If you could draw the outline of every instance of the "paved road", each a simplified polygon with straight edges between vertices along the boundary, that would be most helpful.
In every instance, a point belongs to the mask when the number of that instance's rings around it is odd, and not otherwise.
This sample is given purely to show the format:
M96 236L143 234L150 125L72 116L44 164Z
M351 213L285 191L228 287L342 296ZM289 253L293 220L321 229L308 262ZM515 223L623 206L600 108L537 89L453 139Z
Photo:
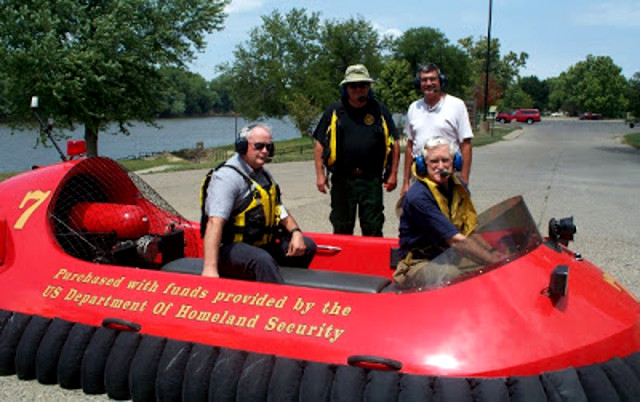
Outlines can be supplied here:
M620 143L619 137L629 131L621 122L567 121L547 121L531 126L526 126L509 140L474 150L471 184L472 196L479 212L513 195L522 194L542 233L546 236L548 219L574 216L578 231L572 249L582 252L583 256L612 274L624 285L640 296L640 275L638 264L640 257L640 214L636 205L640 190L640 152ZM331 227L328 221L329 197L315 190L315 177L311 161L270 165L270 169L281 185L285 202L305 231L330 232ZM205 171L154 174L143 176L165 199L187 218L199 219L197 191ZM0 401L33 400L107 400L106 395L89 397L78 391L66 391L59 388L20 381L13 377L0 377ZM398 222L393 209L399 194L395 192L385 194L385 206L387 214L384 230L386 236L396 236Z

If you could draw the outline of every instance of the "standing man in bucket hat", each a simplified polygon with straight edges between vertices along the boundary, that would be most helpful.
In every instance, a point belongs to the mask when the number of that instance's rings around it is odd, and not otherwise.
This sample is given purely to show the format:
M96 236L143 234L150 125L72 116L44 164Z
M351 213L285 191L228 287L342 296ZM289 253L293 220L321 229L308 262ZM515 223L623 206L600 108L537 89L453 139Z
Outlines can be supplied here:
M353 234L357 213L363 235L381 237L384 220L382 188L392 192L396 187L399 155L398 134L392 117L386 106L374 98L370 85L374 82L364 64L349 65L340 86L341 99L325 111L313 134L317 141L315 152L315 166L318 190L324 194L330 188L331 198L331 207L330 220L336 234Z

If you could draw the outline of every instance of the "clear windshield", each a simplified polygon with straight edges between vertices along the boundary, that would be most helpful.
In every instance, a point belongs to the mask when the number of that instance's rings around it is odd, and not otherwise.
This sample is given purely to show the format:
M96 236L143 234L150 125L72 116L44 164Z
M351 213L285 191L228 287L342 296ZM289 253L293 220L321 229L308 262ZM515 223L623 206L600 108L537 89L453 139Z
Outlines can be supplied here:
M542 238L534 222L524 201L520 195L504 201L481 213L478 217L478 227L468 239L455 246L448 249L427 264L420 267L412 277L408 291L426 290L447 285L469 279L513 261L539 246L542 242ZM478 258L468 252L471 242L482 243L487 249L491 249L498 260L489 263ZM459 276L452 279L451 272L458 272ZM443 273L434 279L434 272Z

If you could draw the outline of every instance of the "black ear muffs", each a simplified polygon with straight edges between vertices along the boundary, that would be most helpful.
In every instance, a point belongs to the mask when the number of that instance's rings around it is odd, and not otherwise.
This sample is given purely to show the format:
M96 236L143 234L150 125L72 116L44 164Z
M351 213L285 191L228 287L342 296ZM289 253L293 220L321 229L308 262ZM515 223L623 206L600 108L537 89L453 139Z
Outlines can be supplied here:
M235 144L235 150L238 154L243 155L247 153L248 147L248 141L245 137L240 137L236 139Z
M442 73L440 71L439 67L433 63L426 63L418 69L418 72L414 78L414 88L421 92L420 75L420 71L430 70L434 70L437 72L440 86L440 90L444 90L446 87L448 82L448 78Z
M440 89L443 90L445 89L448 83L448 79L445 74L439 73L438 78L439 76L440 85Z
M235 142L235 150L238 154L243 155L247 154L248 148L248 141L247 139L243 137L239 137ZM273 144L273 146L269 151L269 157L273 157L275 153L275 144Z

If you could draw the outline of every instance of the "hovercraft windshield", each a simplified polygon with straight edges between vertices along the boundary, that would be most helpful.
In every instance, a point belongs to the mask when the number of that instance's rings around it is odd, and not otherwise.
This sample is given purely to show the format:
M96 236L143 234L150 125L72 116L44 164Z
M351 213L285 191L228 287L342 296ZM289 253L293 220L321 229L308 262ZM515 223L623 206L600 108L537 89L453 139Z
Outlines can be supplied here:
M532 217L522 197L517 195L494 206L478 215L478 227L473 233L480 236L482 241L486 243L488 248L496 252L499 257L496 262L488 263L468 254L466 243L472 241L471 237L455 246L448 249L417 271L406 285L403 291L427 290L461 282L477 276L500 267L515 260L537 248L542 242L542 238ZM433 272L448 272L447 267L464 273L452 279L444 276L434 281Z

